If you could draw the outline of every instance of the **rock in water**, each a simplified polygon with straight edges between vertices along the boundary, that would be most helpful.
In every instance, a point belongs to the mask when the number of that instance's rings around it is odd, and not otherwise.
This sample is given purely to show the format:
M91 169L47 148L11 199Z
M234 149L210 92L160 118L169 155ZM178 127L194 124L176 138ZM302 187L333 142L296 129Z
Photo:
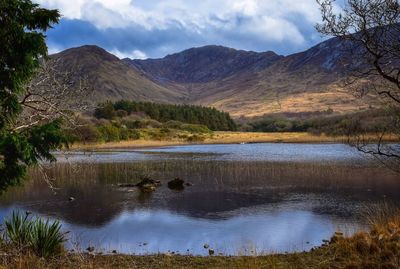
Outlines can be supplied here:
M179 178L175 178L175 179L168 182L168 188L175 190L183 190L184 188L184 182L185 184L184 180L183 180Z
M210 250L208 251L210 256L214 255L215 253L216 252L212 249L208 249Z
M143 178L140 182L136 184L136 187L142 187L146 185L153 185L155 187L161 186L161 182L159 180L155 180L148 178Z
M144 184L146 185L142 185L140 188L141 191L144 192L152 192L156 190L156 187L153 185L149 184Z

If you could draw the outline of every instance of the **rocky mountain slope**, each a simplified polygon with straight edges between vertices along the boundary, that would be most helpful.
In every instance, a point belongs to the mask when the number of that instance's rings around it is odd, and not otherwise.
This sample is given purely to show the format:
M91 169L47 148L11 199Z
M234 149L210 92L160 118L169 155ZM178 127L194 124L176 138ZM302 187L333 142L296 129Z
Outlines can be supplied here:
M69 49L59 53L50 56L50 64L56 65L63 72L69 72L78 82L78 79L85 79L88 86L93 89L93 93L90 97L91 101L96 104L106 100L113 100L128 99L159 102L178 102L180 96L172 90L170 90L147 79L142 73L135 69L130 68L118 58L103 49L96 46L81 46L83 47Z
M370 100L361 100L355 97L351 91L343 88L340 82L346 77L346 66L353 64L349 55L345 53L343 43L337 39L330 39L315 46L306 51L284 57L271 52L261 53L237 50L219 46L208 46L190 49L158 59L136 60L120 59L95 46L86 46L68 50L52 56L52 59L61 59L66 69L88 77L95 90L94 101L99 102L107 100L127 99L171 103L190 103L211 106L230 112L235 117L247 116L248 117L274 113L304 114L327 110L342 113L368 108L371 104Z

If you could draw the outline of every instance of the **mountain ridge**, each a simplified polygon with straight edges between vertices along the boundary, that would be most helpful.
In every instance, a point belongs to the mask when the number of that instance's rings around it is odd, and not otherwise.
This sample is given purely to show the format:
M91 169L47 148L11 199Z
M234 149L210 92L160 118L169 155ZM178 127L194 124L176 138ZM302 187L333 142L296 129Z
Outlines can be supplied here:
M185 103L212 106L230 113L235 117L250 117L278 113L307 113L319 111L332 110L338 113L345 113L367 108L370 104L360 100L342 88L339 83L346 77L345 67L351 58L345 52L343 42L336 38L332 38L318 44L305 51L285 56L279 55L271 51L261 52L246 51L214 45L192 48L157 59L135 60L119 58L96 46L84 46L64 51L51 57L64 59L66 69L79 72L91 78L97 95L94 99L98 102L109 100L128 99L168 103Z

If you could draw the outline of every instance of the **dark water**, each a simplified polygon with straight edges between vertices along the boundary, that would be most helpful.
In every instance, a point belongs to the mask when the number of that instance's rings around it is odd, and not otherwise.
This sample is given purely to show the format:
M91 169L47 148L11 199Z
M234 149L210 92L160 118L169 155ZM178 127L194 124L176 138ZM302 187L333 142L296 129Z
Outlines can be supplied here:
M93 244L98 250L109 251L116 250L127 253L144 253L171 252L207 255L203 245L208 243L217 253L232 254L253 254L258 253L307 250L322 243L322 239L328 239L336 230L351 233L366 226L362 213L365 208L383 201L400 203L400 176L381 166L347 146L338 144L249 144L245 145L211 145L174 147L137 151L116 151L92 153L77 152L59 155L59 162L54 165L48 165L44 172L52 179L53 191L43 178L43 174L37 168L31 171L29 180L24 186L12 190L0 198L0 217L5 218L13 209L28 210L40 215L62 220L64 230L71 231L69 247L83 249ZM135 188L119 188L118 183L137 183L143 175L160 180L164 184L153 193L143 193ZM182 191L171 191L165 184L176 176L194 184ZM75 197L74 201L69 201L68 197Z

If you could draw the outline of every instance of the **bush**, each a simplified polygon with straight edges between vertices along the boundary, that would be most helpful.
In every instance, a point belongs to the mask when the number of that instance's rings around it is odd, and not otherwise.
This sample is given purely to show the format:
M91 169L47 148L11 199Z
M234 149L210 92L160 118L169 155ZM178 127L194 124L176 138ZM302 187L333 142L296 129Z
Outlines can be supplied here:
M145 128L161 128L162 126L163 125L159 122L155 120L151 119L145 121L143 121L143 124Z
M112 124L110 123L106 123L108 124L104 124L98 127L97 127L99 132L101 133L101 137L103 141L108 142L115 141L119 141L120 139L120 129Z
M116 116L122 118L128 116L128 112L127 112L124 110L117 110L116 112Z
M128 140L132 139L135 140L140 139L140 132L136 130L123 128L123 129L120 130L120 139L123 140Z
M95 126L91 125L83 125L85 126L80 126L75 129L71 130L70 132L74 140L85 142L95 142L100 140L101 138L101 134L97 128Z
M204 125L194 124L182 124L180 128L182 130L183 130L195 133L210 133L211 131L208 127Z
M125 122L125 120L121 122L129 129L136 129L141 128L143 127L141 123L141 121L137 120L126 120Z
M163 127L168 128L176 129L180 129L183 123L179 121L178 121L171 120L163 124Z
M62 245L65 240L64 235L61 231L61 224L57 221L51 223L49 220L35 219L33 222L31 236L31 245L34 252L39 256L44 257L48 257L60 253L62 249Z
M30 244L30 240L32 228L32 223L28 217L30 216L27 214L24 215L14 211L12 215L11 219L5 220L6 236L9 241L19 247L26 247Z
M63 247L63 243L65 242L65 234L61 230L61 225L58 221L52 222L38 218L30 218L28 213L24 214L14 211L11 218L5 221L6 230L5 231L6 239L20 248L30 248L39 256L46 258L60 253Z
M95 109L94 116L99 119L108 119L110 120L115 118L116 116L116 111L115 111L113 103L109 102L107 102L102 104L101 104Z

